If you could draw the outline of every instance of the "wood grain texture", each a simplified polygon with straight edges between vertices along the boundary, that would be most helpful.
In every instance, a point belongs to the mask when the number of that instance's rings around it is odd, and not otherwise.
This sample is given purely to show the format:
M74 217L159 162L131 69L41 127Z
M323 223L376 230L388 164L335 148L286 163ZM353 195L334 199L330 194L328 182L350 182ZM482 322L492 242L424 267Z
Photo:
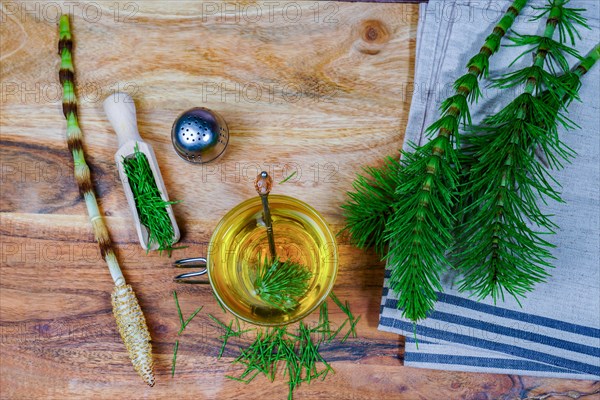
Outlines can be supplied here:
M0 393L3 398L162 398L231 399L286 398L288 389L282 381L271 384L260 378L247 386L224 378L238 368L229 364L235 353L230 349L223 360L217 360L219 330L206 314L221 315L208 286L173 285L171 261L154 253L148 255L140 248L113 160L118 142L103 112L102 100L116 90L125 90L135 98L141 136L154 147L170 197L184 202L173 207L187 248L174 254L178 258L205 254L211 231L227 210L255 193L251 182L260 170L267 169L277 182L297 170L296 176L273 192L298 197L318 209L337 232L343 224L339 207L361 165L374 165L401 147L410 101L417 17L416 5L313 2L212 2L154 1L70 3L75 44L74 53L86 153L100 201L127 280L135 288L152 333L158 384L148 389L135 374L117 333L110 306L112 283L93 238L85 210L72 177L72 163L66 146L58 77L56 11L69 11L68 3L28 2L2 2L0 55L2 83L0 111L2 191L0 201L1 220L0 313ZM295 398L376 399L527 399L598 398L599 384L594 382L421 370L402 367L403 338L376 330L384 269L374 255L356 250L340 238L341 268L334 291L362 316L358 339L323 347L323 354L332 362L337 374L297 390ZM217 162L204 166L189 165L175 155L170 143L170 126L179 113L197 105L217 110L229 124L231 139L226 155ZM206 306L181 336L176 378L170 378L172 349L177 333L177 315L171 293L176 287L185 316L201 305ZM333 322L340 323L344 316L331 306Z

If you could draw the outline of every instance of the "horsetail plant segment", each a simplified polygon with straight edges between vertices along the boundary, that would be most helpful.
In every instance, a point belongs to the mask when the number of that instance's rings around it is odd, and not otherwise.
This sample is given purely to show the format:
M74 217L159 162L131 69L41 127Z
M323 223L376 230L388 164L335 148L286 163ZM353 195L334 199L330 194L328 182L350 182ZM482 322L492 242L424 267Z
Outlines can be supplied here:
M559 85L552 90L546 90L539 95L543 103L548 104L553 113L558 115L560 110L566 110L573 100L578 100L578 92L582 85L581 80L582 76L586 74L595 64L600 56L600 44L597 44L581 61L578 65L571 69L571 71L558 77L558 81ZM563 167L558 158L552 158L553 166L558 167ZM544 124L546 121L542 119L536 123L541 127L546 128ZM567 148L567 157L574 153ZM561 155L563 159L568 159L562 153Z
M386 157L382 167L363 167L364 176L359 174L353 184L354 192L348 192L349 201L341 206L346 222L345 230L349 232L353 244L362 249L373 248L380 257L384 257L388 246L388 242L385 237L386 224L393 210L392 206L395 200L396 189L401 183L400 171L401 165L399 161L391 157Z
M391 268L390 286L398 295L398 307L403 309L403 315L414 322L424 319L437 301L437 291L442 291L439 276L449 264L446 254L453 244L452 232L454 227L453 209L457 199L459 163L455 146L459 141L459 124L469 125L471 121L468 103L477 101L480 95L478 79L488 73L490 56L499 50L501 40L527 1L515 1L487 39L478 54L467 63L468 72L454 82L455 95L444 101L441 106L442 116L426 129L428 134L438 133L429 143L415 149L413 154L404 153L401 176L403 180L396 190L396 202L386 228L389 251L386 257Z
M280 262L277 257L273 262L268 256L261 260L259 256L257 264L251 275L255 294L263 301L270 306L285 312L291 311L298 307L299 301L307 292L312 274L307 267L287 259L285 262Z
M492 297L495 301L508 293L518 301L534 288L535 284L545 281L553 258L550 249L554 247L546 238L557 229L553 221L540 209L539 202L549 200L562 201L554 180L535 154L538 148L553 167L560 166L559 158L568 160L572 153L558 138L558 124L568 130L574 125L564 114L564 97L576 98L578 87L573 87L568 80L556 77L557 69L566 74L570 74L566 55L579 57L577 51L552 37L557 31L561 40L569 39L574 45L574 37L578 35L575 25L587 26L578 9L567 8L565 0L551 0L536 19L547 16L544 33L540 36L518 35L511 39L516 45L529 47L523 54L535 53L533 65L507 74L496 80L495 85L502 88L524 87L523 92L499 112L484 119L482 126L474 128L467 139L474 162L464 179L462 196L470 199L471 203L461 211L463 222L458 228L457 267L464 275L459 289L471 292L479 298ZM547 103L548 98L557 100L554 105Z
M134 292L131 286L126 284L111 243L107 228L99 210L91 179L90 170L86 162L83 147L83 133L79 127L77 111L77 100L75 90L75 78L72 54L73 43L68 15L61 15L59 22L59 39L58 50L61 60L59 79L63 89L63 113L67 122L66 134L68 147L72 155L74 164L74 175L81 195L85 201L95 238L99 245L101 254L107 264L115 285L111 298L114 315L120 335L126 347L135 370L149 386L153 386L155 382L149 332L145 319Z
M354 184L355 193L349 193L350 201L342 206L347 222L346 227L355 243L360 247L373 245L380 255L387 260L392 272L389 281L390 288L398 295L398 308L402 309L402 315L414 322L424 319L437 301L437 291L442 291L439 275L449 264L446 254L453 244L452 234L455 223L453 212L458 198L458 172L460 168L456 146L459 141L459 126L472 124L468 104L478 100L480 93L478 79L488 74L490 57L499 50L501 39L512 26L513 22L528 1L515 0L487 38L480 50L467 64L467 73L456 80L453 86L456 93L442 103L440 118L426 129L428 135L436 135L433 139L423 146L412 145L414 153L402 152L401 163L388 159L382 169L366 169L369 178L359 177Z

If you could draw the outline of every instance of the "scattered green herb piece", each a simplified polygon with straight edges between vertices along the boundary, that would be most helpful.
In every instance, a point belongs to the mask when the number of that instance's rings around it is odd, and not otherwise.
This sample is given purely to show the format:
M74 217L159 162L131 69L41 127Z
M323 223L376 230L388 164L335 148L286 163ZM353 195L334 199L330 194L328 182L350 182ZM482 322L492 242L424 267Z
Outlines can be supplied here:
M340 309L345 312L344 307L344 306L336 295L332 292L331 292L329 296Z
M287 177L278 183L281 184L282 184L288 181L297 174L297 171L295 171Z
M203 308L203 306L200 307L194 311L188 319L184 321L181 309L179 303L176 291L174 290L173 289L173 294L177 309L179 318L180 326L180 328L178 332L178 335L182 335L181 334L186 327L191 321Z
M171 374L173 378L174 377L176 365L176 361L179 343L179 340L176 340L174 347L172 362Z
M221 347L217 358L219 359L221 358L228 341L228 340L231 335L232 329L231 329L233 321L231 321L229 325L229 326L226 327L226 334L220 337L223 341L223 343Z
M358 336L356 331L356 327L361 318L360 314L357 318L351 321L351 325L352 337L355 338Z
M330 296L334 302L346 315L348 319L347 320L350 324L349 330L341 341L343 344L351 334L353 338L357 338L356 326L361 317L362 316L355 317L350 310L349 305L347 301L343 304L332 291Z
M179 250L189 248L189 246L187 245L183 245L185 246L179 246L171 247L167 250ZM181 201L175 201L177 202L173 202L175 203L179 203Z
M172 250L177 249L173 247L174 230L166 207L170 205L178 203L178 201L164 201L158 188L152 170L146 157L135 145L134 154L127 157L123 157L122 164L134 197L141 224L147 228L149 233L148 245L149 249L154 243L158 243L158 252L166 251L170 257Z
M246 380L238 378L233 376L228 375L224 376L228 379L244 383L245 384L247 384L254 379L257 374L258 376L259 371L256 371L256 373L254 375L247 379Z
M224 306L221 301L216 295L214 291L211 291L211 293L218 304L223 312L225 313L227 312Z
M234 363L240 363L246 366L246 369L239 378L244 378L254 371L259 372L263 374L272 381L274 381L277 364L281 359L282 352L279 349L283 340L286 329L282 327L278 328L269 328L264 331L258 331L255 341L235 359ZM252 376L255 377L256 373Z
M202 306L195 310L188 319L184 321L177 294L175 290L173 290L173 296L176 304L180 326L180 328L178 332L178 336L181 335L184 330L191 321L203 308ZM178 338L175 343L174 348L172 364L172 377L174 376L175 370L175 366L178 348L179 344Z
M292 399L294 390L302 383L308 383L316 379L324 380L329 372L334 372L333 368L320 353L320 345L325 342L330 343L350 321L350 328L346 334L344 341L351 335L356 336L356 325L360 319L351 313L348 302L342 303L334 294L332 299L348 317L335 332L331 334L331 325L329 319L327 302L323 302L320 308L318 325L312 328L300 321L295 332L288 326L256 329L256 337L252 343L239 349L239 355L233 360L234 364L244 365L245 369L237 376L226 375L226 378L246 384L250 382L259 375L263 375L271 381L275 380L278 369L287 381L289 389L288 399ZM227 324L210 314L208 315L218 326L224 330L224 334L219 337L223 342L217 358L221 357L231 337L237 337L253 329L241 330L238 319L232 320ZM237 329L233 328L235 322Z
M243 364L246 368L239 377L228 376L229 379L248 383L258 375L263 373L269 380L274 381L278 367L281 363L284 378L288 378L289 396L290 400L294 390L303 382L309 383L313 380L319 378L324 379L333 368L319 353L319 347L323 340L314 341L312 335L321 333L321 325L313 330L301 321L296 334L291 333L287 327L269 328L265 330L259 330L253 343L246 348L240 350L240 354L233 362ZM216 322L222 327L229 328L223 322Z
M332 332L331 331L329 318L328 311L328 305L327 301L323 301L320 308L319 315L319 325L321 336L321 340L327 339L331 336Z
M361 318L361 316L359 316L354 320L350 320L349 318L350 324L350 328L344 336L340 343L344 343L349 337L352 333L352 337L355 338L357 337L356 331L355 329L356 325Z
M227 325L226 325L218 319L211 314L208 314L209 318L210 318L216 323L223 328L227 330L228 329Z
M180 335L189 323L203 308L203 306L201 306L193 312L189 318L185 321L178 332L178 335Z
M282 263L276 258L273 262L267 257L263 260L259 257L256 268L252 272L251 279L253 283L255 294L263 301L270 306L285 312L295 309L299 304L299 299L305 295L308 289L308 284L312 274L305 266L288 260Z
M328 343L334 340L341 331L346 325L348 323L348 319L347 319L343 321L343 322L340 326L335 332L331 334L328 340Z
M176 291L174 289L173 291L173 295L176 305L179 319L180 325L180 327L182 327L184 323L184 322L181 309L179 303Z
M304 369L304 381L310 383L311 380L319 377L327 372L332 370L331 366L326 362L319 352L319 348L321 341L314 343L311 336L313 332L310 328L301 321L299 325L299 334L300 338L298 348L299 359L301 360L301 365ZM325 367L325 369L320 371L318 369L318 363L322 363Z
M241 330L239 320L236 316L236 319L235 319L237 330L232 329L233 324L234 320L230 321L230 325L226 325L221 321L215 317L209 313L209 317L221 327L225 330L225 334L219 337L223 342L221 347L217 358L220 359L222 356L227 344L230 337L239 337L243 334L252 331L252 329Z

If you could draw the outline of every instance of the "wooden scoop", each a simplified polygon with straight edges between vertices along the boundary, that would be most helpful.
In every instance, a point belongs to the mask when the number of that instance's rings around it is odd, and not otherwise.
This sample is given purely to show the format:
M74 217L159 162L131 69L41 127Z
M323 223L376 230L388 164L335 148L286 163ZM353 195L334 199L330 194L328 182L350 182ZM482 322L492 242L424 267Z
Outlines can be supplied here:
M105 112L117 135L119 148L115 155L115 159L128 204L133 216L141 246L146 250L155 250L160 246L155 241L149 249L148 243L149 239L149 230L140 223L140 219L132 191L122 163L123 159L134 154L136 145L139 151L145 155L153 173L154 179L164 201L169 201L168 196L154 152L151 146L142 140L139 134L136 119L136 109L133 100L128 94L117 92L106 98L103 104ZM180 232L173 214L172 208L169 204L166 209L172 224L174 233L173 244L180 240Z

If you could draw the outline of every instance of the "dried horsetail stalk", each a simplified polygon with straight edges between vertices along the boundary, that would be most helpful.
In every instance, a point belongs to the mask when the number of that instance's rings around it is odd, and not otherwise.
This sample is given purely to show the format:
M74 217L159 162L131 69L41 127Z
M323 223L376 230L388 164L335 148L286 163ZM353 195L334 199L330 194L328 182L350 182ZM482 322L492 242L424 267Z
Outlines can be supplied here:
M113 313L115 317L120 335L126 347L135 370L149 386L153 386L155 382L150 340L151 339L145 319L132 287L126 283L117 261L107 229L99 210L91 179L90 170L85 160L82 141L83 135L78 123L77 108L77 102L75 91L74 67L72 60L72 38L68 15L62 15L59 22L59 39L58 50L61 57L61 65L59 75L60 82L63 88L63 112L67 122L66 134L68 146L73 156L74 168L74 175L81 195L85 201L95 237L99 245L102 257L106 262L115 285L112 296Z

